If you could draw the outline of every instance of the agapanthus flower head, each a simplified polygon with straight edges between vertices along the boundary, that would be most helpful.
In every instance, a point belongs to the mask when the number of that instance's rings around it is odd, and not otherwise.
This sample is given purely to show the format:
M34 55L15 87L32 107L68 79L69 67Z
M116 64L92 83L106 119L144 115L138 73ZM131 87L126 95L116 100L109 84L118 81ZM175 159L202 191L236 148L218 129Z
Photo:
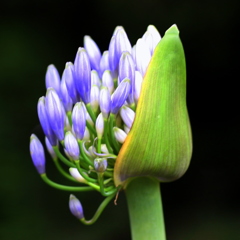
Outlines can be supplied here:
M106 197L116 194L120 187L124 188L131 179L140 176L148 176L163 181L172 181L182 176L188 168L192 150L191 139L191 133L186 104L186 79L184 55L177 27L174 25L167 31L162 39L156 28L150 24L142 38L138 39L135 45L130 43L126 32L122 26L117 26L110 41L108 50L101 53L97 45L90 36L84 36L84 47L79 47L74 62L67 62L61 79L54 65L49 66L46 75L46 82L47 92L46 97L39 98L38 107L38 115L44 132L48 140L46 143L58 169L68 179L88 185L85 191L96 190ZM34 135L30 144L33 161L39 172L43 173L45 169L42 147ZM79 219L83 218L82 206L75 196L71 195L69 203L71 212ZM70 170L70 174L66 173L59 164L60 159ZM51 186L60 186L50 183Z

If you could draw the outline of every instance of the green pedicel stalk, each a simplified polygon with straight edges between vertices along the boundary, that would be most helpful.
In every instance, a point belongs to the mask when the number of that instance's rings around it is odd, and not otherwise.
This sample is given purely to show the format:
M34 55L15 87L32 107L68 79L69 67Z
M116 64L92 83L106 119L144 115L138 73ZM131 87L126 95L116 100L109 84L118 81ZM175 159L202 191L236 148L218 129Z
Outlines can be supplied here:
M76 192L75 191L79 192L84 191L90 191L94 190L94 188L92 185L91 187L83 186L78 187L74 186L68 186L60 184L54 182L49 179L48 178L46 174L45 173L40 175L44 182L45 182L49 185L57 189L59 189L65 191L72 191Z
M96 222L96 221L100 216L103 211L108 204L115 196L115 194L113 194L105 198L101 204L100 205L93 217L92 219L88 220L87 220L84 218L80 219L81 222L86 225L90 225Z
M159 182L153 179L146 177L139 177L132 180L127 186L125 191L129 210L132 239L133 240L165 240L165 230L163 212L160 191Z

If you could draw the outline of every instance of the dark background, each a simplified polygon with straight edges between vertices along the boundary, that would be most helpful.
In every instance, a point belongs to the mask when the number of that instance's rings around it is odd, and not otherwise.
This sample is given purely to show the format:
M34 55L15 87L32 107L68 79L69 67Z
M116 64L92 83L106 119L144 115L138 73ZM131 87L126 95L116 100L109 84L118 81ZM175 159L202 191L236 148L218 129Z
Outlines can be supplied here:
M59 191L51 188L42 182L32 164L29 152L29 137L32 132L41 135L36 109L38 98L45 94L45 72L48 65L54 63L61 74L67 61L73 61L78 47L83 45L83 35L90 35L98 44L102 52L107 49L114 28L118 25L123 25L132 43L142 36L149 24L154 24L162 35L174 22L178 25L185 50L188 76L188 105L192 126L194 151L189 171L177 182L161 184L165 216L166 229L168 240L240 240L239 184L239 119L239 65L239 38L237 38L239 21L239 1L189 1L126 0L116 1L78 1L78 4L65 1L1 1L0 12L0 147L1 156L0 167L0 240L80 239L86 240L103 239L130 239L129 221L124 193L119 194L118 206L110 204L96 223L92 226L84 226L71 215L68 208L69 193ZM97 193L77 194L83 203L86 218L90 218L95 211L102 199ZM51 178L63 182L48 157L47 168Z

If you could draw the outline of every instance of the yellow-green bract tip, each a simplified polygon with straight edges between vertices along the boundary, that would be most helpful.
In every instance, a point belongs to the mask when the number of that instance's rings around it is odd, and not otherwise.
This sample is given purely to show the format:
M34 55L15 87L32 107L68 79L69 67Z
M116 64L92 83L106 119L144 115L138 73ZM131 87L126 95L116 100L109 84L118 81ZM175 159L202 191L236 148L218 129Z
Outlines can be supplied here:
M176 24L173 24L167 31L166 29L165 35L168 34L179 34L179 30Z

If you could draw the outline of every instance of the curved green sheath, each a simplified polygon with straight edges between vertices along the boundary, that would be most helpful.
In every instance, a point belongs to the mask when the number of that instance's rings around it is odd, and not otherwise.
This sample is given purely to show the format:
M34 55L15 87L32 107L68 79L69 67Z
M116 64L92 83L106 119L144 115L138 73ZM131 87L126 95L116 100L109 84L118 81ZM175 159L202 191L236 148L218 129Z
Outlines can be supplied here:
M189 165L192 152L192 141L190 124L186 104L186 70L184 52L182 44L179 37L179 30L175 24L166 31L164 36L156 48L143 81L142 88L136 111L135 121L120 151L115 164L114 179L116 186L121 185L126 186L126 180L133 177L146 176L154 177L163 182L172 181L181 177L185 172Z

